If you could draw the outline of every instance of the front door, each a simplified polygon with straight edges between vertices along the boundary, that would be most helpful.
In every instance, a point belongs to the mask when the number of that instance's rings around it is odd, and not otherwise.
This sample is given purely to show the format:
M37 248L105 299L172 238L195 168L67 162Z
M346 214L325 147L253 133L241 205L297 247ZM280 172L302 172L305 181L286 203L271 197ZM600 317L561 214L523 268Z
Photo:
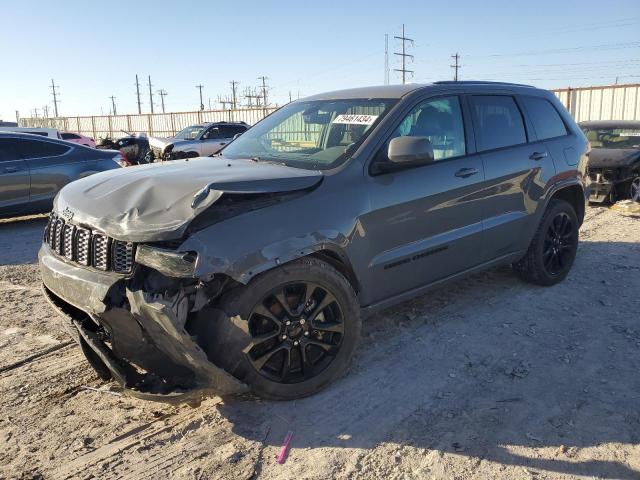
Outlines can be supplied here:
M482 214L481 205L484 174L482 161L479 155L468 153L460 99L456 96L431 98L421 102L404 118L388 141L395 137L405 135L426 137L434 148L434 162L423 166L368 177L368 185L371 209L361 220L368 239L371 253L368 269L372 287L371 297L364 301L370 304L425 285L473 267L481 261L479 254L482 247ZM375 161L386 161L387 142L378 154Z

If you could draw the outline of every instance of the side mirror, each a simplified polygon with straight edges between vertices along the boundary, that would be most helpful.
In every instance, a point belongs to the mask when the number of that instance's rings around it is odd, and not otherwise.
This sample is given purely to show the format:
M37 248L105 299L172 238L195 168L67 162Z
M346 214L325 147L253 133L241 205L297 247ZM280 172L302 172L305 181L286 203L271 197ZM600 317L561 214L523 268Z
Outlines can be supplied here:
M233 136L233 140L235 140L243 134L241 133L237 133Z
M390 141L388 149L388 157L390 161L399 166L417 166L424 165L434 162L433 146L428 139L423 137L402 136L394 138Z

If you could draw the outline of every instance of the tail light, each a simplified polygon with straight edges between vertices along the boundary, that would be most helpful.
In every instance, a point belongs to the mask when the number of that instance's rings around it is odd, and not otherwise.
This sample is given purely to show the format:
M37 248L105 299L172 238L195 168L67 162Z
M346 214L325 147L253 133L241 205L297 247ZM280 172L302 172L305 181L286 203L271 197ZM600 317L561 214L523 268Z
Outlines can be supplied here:
M117 155L113 157L113 160L117 163L122 167L127 167L132 165L122 153L118 153Z

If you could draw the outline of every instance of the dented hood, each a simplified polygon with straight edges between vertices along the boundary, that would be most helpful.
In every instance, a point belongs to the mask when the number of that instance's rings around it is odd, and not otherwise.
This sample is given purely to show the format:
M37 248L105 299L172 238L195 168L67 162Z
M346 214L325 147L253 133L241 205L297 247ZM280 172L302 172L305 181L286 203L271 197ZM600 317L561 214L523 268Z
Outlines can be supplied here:
M137 242L178 239L192 220L218 200L223 193L267 193L288 192L310 188L319 183L323 177L321 172L249 160L229 160L222 157L207 157L152 164L106 171L70 183L59 192L54 204L54 210L76 225L84 225L101 231L113 238Z

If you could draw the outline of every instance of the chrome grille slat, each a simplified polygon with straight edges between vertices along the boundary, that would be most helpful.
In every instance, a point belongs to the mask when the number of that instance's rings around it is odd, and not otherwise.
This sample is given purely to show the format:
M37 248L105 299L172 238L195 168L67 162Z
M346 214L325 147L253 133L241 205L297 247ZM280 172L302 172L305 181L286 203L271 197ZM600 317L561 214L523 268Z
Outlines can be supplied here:
M74 260L74 242L75 226L70 224L66 224L63 229L62 240L62 244L61 248L63 256L70 260Z
M92 267L102 271L111 271L124 274L132 273L134 267L135 243L112 239L106 235L99 233L67 223L61 218L52 213L45 228L43 239L56 254L86 267Z
M109 248L110 240L107 236L100 234L95 234L93 237L93 255L92 263L94 268L105 271L108 270L109 264Z
M76 261L82 265L86 266L90 266L91 262L91 234L90 230L79 228L78 227L76 237Z

